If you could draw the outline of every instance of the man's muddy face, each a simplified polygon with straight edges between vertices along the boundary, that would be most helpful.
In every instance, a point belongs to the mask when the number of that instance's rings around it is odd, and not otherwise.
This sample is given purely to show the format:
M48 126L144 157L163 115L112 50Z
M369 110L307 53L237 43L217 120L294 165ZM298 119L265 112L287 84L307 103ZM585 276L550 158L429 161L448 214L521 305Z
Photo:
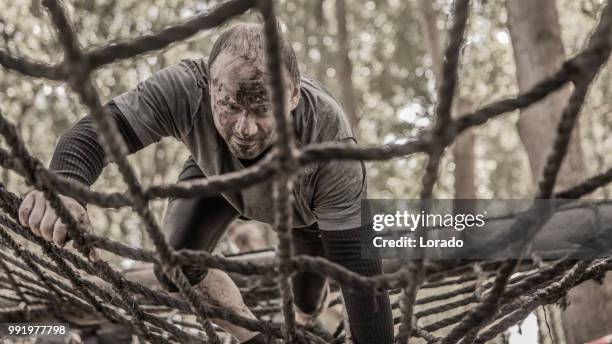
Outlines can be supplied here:
M265 72L265 63L260 59L252 60L221 53L212 65L210 91L214 122L218 131L229 147L232 154L238 158L245 159L254 159L274 142L276 123L273 115L267 76Z

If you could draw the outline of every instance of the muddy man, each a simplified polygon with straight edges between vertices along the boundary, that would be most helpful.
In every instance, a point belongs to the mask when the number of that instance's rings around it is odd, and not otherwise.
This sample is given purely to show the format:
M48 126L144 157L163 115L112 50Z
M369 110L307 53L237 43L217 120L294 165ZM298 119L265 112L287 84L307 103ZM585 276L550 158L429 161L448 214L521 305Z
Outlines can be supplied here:
M179 181L195 180L245 169L265 157L276 140L275 130L276 124L270 101L270 83L264 50L264 35L261 25L238 24L225 30L214 44L208 58L183 60L154 74L135 88L112 99L105 107L132 153L169 136L182 141L192 154L180 174ZM367 194L365 165L359 161L323 161L310 166L299 173L293 186L293 246L295 254L322 256L355 272L367 276L381 274L381 260L361 258L360 233L367 229L361 225L360 202ZM238 217L273 224L272 181L267 181L242 190L222 193L214 196L170 200L163 223L167 239L174 248L212 251L229 224ZM333 95L317 81L299 73L295 52L284 38L281 42L287 112L292 118L298 146L326 142L356 143L346 115ZM65 177L90 186L98 178L106 163L105 154L99 143L92 116L87 115L61 136L49 167ZM388 294L341 285L353 342L361 344L391 344L393 337L393 322ZM191 283L210 303L222 305L243 316L254 318L231 279L222 271L190 266L182 266ZM32 191L25 197L19 212L21 223L46 240L64 246L67 230L40 192ZM326 278L315 273L304 272L293 275L296 308L300 320L314 319L324 307L328 289ZM264 335L219 320L215 321L243 343L264 343ZM88 223L87 209L72 198L61 198L77 219ZM176 292L176 287L157 267L156 275L166 290Z

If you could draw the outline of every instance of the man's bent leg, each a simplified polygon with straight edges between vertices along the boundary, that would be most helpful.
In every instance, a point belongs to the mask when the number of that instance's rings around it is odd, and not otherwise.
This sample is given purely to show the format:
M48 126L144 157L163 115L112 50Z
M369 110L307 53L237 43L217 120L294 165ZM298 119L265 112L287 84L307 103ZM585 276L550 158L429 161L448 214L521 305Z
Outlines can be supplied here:
M295 305L298 311L298 320L302 325L306 325L315 320L324 307L323 302L328 290L328 283L326 278L319 274L311 272L298 272L292 279ZM308 228L293 229L292 242L295 255L306 255L324 257L325 253L323 247L318 228L316 224Z
M170 245L175 249L186 249L212 251L230 223L238 216L238 212L221 196L209 197L178 199L171 199L167 208L163 223L164 233ZM256 319L244 303L238 288L225 272L214 269L207 269L200 266L186 265L181 267L191 285L195 287L198 293L207 299L210 303L227 308L233 312L247 318ZM221 320L213 319L214 322L243 342L248 340L248 343L260 343L261 336L254 337L258 334ZM190 157L179 177L179 181L205 177ZM164 275L159 266L155 266L155 275L166 290L174 293L178 292L178 288Z
M164 216L163 225L164 235L172 248L177 249L203 250L211 253L221 237L231 222L238 216L238 212L223 198L220 196L171 199L170 200ZM189 180L206 178L191 156L184 165L179 177L179 182ZM205 277L207 269L203 267L189 265L181 267L192 286L198 283ZM175 292L179 289L161 272L160 266L155 266L155 275L168 291Z
M223 199L219 197L209 197L205 198L174 199L170 201L164 217L163 226L166 238L173 249L181 249L202 250L210 253L214 248L230 223L236 218L237 212ZM207 271L205 267L189 265L184 265L182 269L192 286L198 283L206 276ZM179 289L162 273L160 267L156 266L155 273L160 281L168 291L175 292Z
M387 290L376 294L372 290L364 289L354 289L346 285L341 285L345 306L348 314L351 334L354 344L361 344L373 343L382 344L391 344L393 340L393 318ZM321 231L322 239L326 254L329 260L364 276L382 275L382 264L381 259L367 259L361 257L361 234L368 229L365 226L360 228L334 231Z

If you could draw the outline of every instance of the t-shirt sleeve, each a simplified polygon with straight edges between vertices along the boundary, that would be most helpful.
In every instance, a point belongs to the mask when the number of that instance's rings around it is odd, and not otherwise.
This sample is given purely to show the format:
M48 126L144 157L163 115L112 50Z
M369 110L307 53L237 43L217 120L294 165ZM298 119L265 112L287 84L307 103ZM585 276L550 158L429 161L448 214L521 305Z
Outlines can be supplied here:
M183 139L191 129L193 122L193 118L200 105L205 91L206 83L203 76L199 75L193 61L184 60L157 72L147 79L138 83L137 87L114 98L115 102L144 146L158 141L163 137L172 136L179 140Z
M361 226L361 200L367 198L367 182L365 165L362 161L344 160L323 161L318 167L313 202L313 212L317 220L319 228L323 230L343 230L356 228ZM342 141L356 144L353 138L348 138Z

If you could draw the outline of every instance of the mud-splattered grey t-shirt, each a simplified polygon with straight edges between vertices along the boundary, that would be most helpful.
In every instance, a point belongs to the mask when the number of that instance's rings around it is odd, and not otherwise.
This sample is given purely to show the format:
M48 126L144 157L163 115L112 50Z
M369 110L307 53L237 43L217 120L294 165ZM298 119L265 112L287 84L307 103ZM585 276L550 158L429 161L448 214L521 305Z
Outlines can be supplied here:
M113 98L144 145L159 141L162 137L171 136L184 142L204 174L208 177L245 169L237 157L233 156L214 126L209 94L205 59L185 60L159 71L132 90ZM367 188L364 163L357 161L326 161L309 166L300 173L294 185L293 228L308 227L316 222L321 230L339 230L355 228L361 225L360 210L360 200L366 197ZM355 142L347 117L334 97L320 84L314 80L302 75L300 103L292 113L298 146L329 141L336 142ZM245 217L267 223L273 223L274 217L272 195L272 181L267 181L239 191L222 193L225 199Z

